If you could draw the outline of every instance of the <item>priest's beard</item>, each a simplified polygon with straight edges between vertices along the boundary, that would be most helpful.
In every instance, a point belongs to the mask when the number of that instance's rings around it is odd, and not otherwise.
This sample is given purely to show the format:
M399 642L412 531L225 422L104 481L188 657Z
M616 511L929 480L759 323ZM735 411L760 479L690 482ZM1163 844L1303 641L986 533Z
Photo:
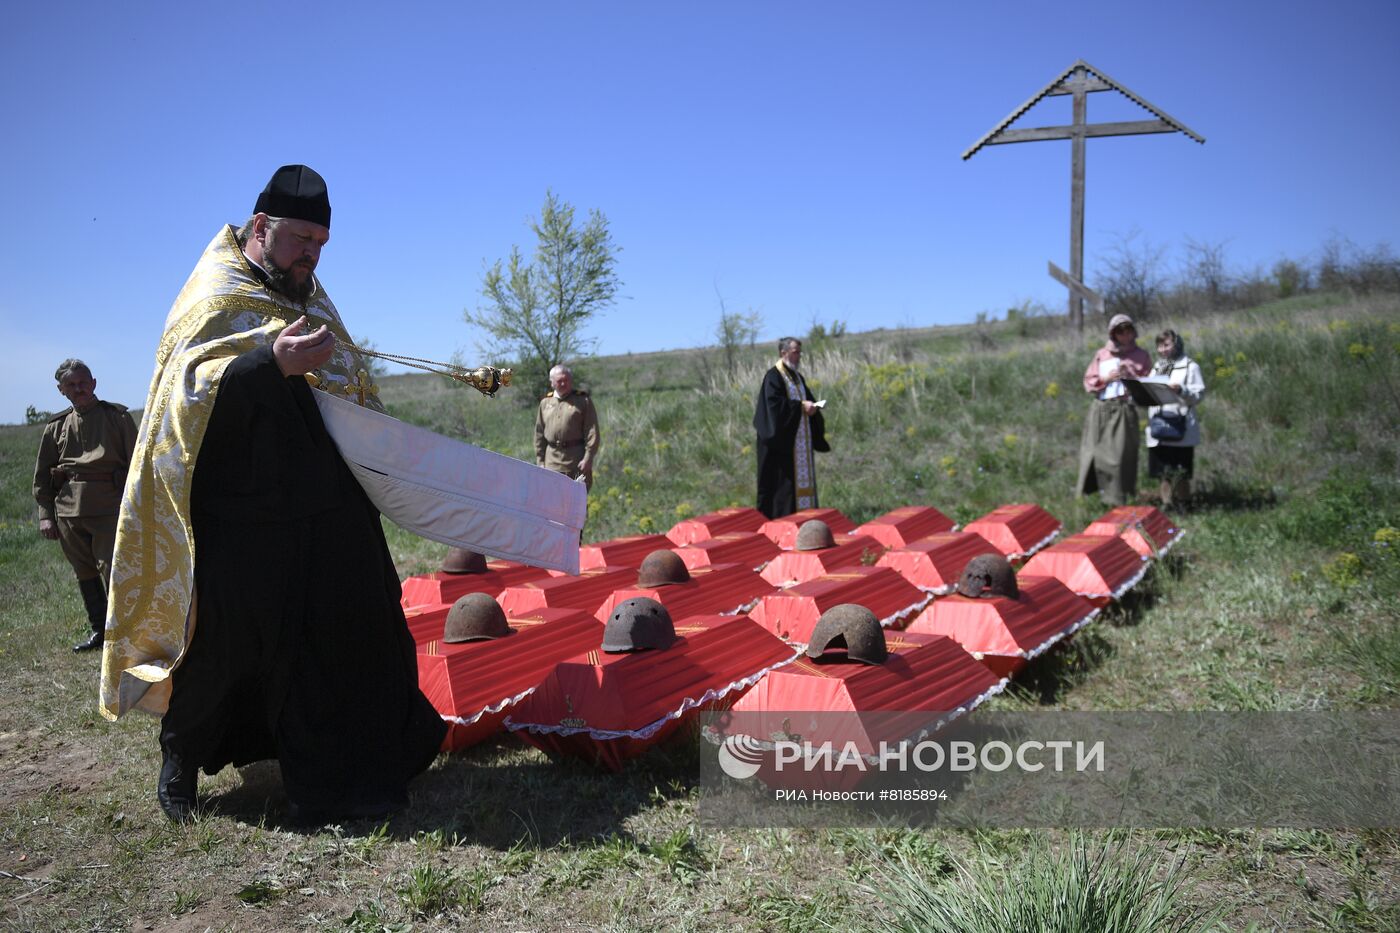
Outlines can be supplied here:
M300 304L304 304L315 289L313 274L308 272L304 280L298 283L291 270L280 267L266 253L264 257L264 268L268 275L267 287Z

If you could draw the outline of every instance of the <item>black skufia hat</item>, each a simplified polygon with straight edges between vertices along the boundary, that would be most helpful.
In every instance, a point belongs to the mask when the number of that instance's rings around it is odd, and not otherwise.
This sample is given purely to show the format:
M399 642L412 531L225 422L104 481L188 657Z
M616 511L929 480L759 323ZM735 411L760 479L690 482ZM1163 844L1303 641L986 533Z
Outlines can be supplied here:
M265 213L273 217L304 220L330 228L331 211L326 184L321 175L308 166L297 164L280 166L256 201L254 213Z

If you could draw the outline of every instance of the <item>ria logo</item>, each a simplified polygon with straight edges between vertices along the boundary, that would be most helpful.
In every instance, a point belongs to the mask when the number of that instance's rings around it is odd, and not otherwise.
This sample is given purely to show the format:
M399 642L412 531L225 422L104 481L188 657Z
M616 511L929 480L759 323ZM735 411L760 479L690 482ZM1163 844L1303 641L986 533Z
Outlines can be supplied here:
M724 773L733 779L742 780L753 777L759 770L763 755L763 749L758 739L747 735L731 735L726 738L717 751L720 766Z

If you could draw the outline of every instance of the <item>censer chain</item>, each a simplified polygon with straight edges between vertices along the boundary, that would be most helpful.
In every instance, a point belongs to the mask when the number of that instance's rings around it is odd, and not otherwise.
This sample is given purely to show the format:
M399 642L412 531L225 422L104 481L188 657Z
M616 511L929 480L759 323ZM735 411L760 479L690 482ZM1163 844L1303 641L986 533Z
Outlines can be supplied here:
M471 386L493 398L497 389L511 384L512 370L493 367L482 367L471 369L455 364L391 353L360 347L337 338L338 345L360 355L379 359L447 377Z

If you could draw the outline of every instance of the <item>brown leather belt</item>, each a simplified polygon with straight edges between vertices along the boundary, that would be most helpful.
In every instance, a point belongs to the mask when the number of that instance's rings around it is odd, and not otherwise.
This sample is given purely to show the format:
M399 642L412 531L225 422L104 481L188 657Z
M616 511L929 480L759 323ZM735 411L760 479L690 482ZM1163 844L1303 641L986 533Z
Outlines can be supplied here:
M584 441L580 440L571 442L558 441L554 441L546 439L546 444L551 447L560 450L572 448L577 448L585 446Z

